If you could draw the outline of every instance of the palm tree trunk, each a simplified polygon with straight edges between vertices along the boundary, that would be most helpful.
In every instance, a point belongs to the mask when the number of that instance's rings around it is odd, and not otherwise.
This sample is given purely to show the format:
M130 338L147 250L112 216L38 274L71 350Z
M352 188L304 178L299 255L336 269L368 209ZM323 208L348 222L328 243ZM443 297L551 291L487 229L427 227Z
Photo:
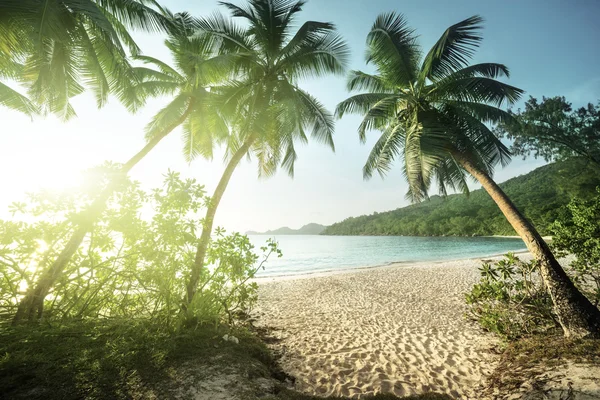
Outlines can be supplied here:
M45 298L83 241L87 233L91 231L93 225L104 209L107 201L114 192L120 178L126 176L133 167L140 161L166 136L185 121L193 107L194 102L192 98L187 109L178 120L169 126L160 134L155 136L137 153L124 164L117 174L92 203L88 209L81 214L82 220L61 252L51 265L43 272L35 285L31 287L20 302L12 322L13 326L26 319L31 322L41 318L43 314L43 307Z
M242 145L233 155L229 161L221 178L209 203L204 221L203 228L191 272L186 291L186 299L184 299L182 307L184 311L187 310L187 306L191 303L195 295L204 264L205 259L216 213L219 204L234 171L241 160L247 153L257 137L251 135L246 139Z
M577 338L589 336L600 336L600 311L576 288L554 256L546 243L534 227L519 211L509 198L493 180L483 171L460 153L452 153L455 160L468 172L477 179L496 203L509 222L525 243L528 249L540 264L540 271L547 290L551 297L558 320L564 331L565 336Z

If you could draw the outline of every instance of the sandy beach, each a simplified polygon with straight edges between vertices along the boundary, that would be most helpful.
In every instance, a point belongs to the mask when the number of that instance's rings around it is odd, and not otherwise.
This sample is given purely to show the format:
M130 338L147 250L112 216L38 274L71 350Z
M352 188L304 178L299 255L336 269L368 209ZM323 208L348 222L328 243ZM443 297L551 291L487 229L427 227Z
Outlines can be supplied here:
M494 339L465 318L464 293L480 279L477 267L481 265L481 258L437 263L403 264L308 277L267 280L260 282L259 303L256 312L259 324L274 328L274 335L281 340L273 346L283 354L281 364L285 371L296 378L296 389L308 393L322 395L341 395L355 398L374 393L394 393L400 396L433 391L446 393L455 398L475 398L473 394L494 368L498 357L492 350ZM521 254L522 259L530 258L528 254Z

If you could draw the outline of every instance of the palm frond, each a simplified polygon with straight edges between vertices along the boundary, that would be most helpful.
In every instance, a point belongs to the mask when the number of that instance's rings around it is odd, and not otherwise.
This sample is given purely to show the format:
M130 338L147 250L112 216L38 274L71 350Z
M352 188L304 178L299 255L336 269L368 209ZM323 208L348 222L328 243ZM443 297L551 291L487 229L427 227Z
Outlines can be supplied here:
M494 124L518 123L518 122L514 115L509 112L488 104L464 101L457 101L449 100L442 103L455 107L456 107L482 122Z
M307 21L300 27L296 33L287 43L282 49L280 53L280 57L284 57L289 54L301 48L309 47L313 47L314 43L318 42L322 36L332 32L335 30L335 26L330 23L314 21Z
M145 129L146 133L146 139L150 140L155 137L162 135L165 131L170 131L176 127L178 122L187 111L190 101L190 96L186 93L181 93L175 97L172 101L159 111L152 119Z
M466 19L448 28L442 35L426 56L423 62L420 73L420 81L425 84L425 79L436 80L440 79L466 66L474 54L482 38L479 32L482 27L483 18L477 15Z
M406 98L406 96L402 94L398 94L383 92L384 93L374 92L372 93L363 93L352 96L338 104L336 108L335 114L337 118L341 118L346 114L365 114L371 111L378 111L378 116L383 117L393 117L395 113L395 103Z
M371 178L374 172L378 172L382 178L391 169L391 165L402 150L403 145L406 135L406 133L400 124L394 124L381 131L383 133L373 147L363 168L363 177L366 181Z
M295 163L298 157L293 144L293 141L289 141L286 147L285 154L281 163L281 167L287 172L290 177L294 178L294 171Z
M298 94L300 101L306 112L304 118L311 131L311 137L320 142L329 146L333 152L335 151L335 147L333 139L333 135L335 131L335 127L333 115L313 96L299 88L296 88L296 93Z
M155 66L164 74L168 75L173 78L180 80L184 79L179 72L170 66L166 63L156 58L144 55L138 55L133 58L139 60L147 64L151 64Z
M361 71L353 70L349 72L347 84L347 91L364 90L371 92L388 93L394 93L394 88L385 81L382 76L368 74Z
M467 151L489 175L493 175L494 166L498 164L505 166L510 162L511 154L509 150L481 119L475 117L467 111L452 105L447 104L445 108L446 115L451 119L456 127L456 138L454 141L454 145Z
M225 143L229 135L229 131L226 123L215 108L211 100L205 97L210 97L210 93L206 93L204 98L198 100L183 125L183 152L185 160L189 163L199 156L212 161L214 147L218 145Z
M95 0L101 8L112 14L120 21L129 28L149 32L155 32L168 31L172 26L172 21L161 12L162 9L156 1L150 0ZM75 2L77 0L70 0Z
M505 65L496 63L482 63L478 64L474 64L461 69L454 72L437 81L429 87L435 87L454 80L462 78L480 77L496 79L500 77L510 77L510 73L508 68Z
M467 176L465 172L455 160L451 157L447 157L447 158L438 163L434 169L435 177L438 183L438 191L442 196L446 196L448 187L455 191L461 192L468 195L470 192L467 181Z
M386 13L378 16L367 37L367 43L368 47L367 56L367 62L372 63L378 68L379 74L395 86L402 87L408 86L410 82L414 82L418 73L418 63L420 56L420 52L413 29L409 28L404 18L401 14L391 13Z
M252 53L256 45L253 39L245 29L235 24L229 19L218 13L212 15L198 20L198 24L200 31L195 35L205 35L213 40L213 44L222 54L235 52Z
M0 104L10 109L18 111L27 115L31 117L39 113L38 107L25 96L8 86L0 82Z
M449 99L463 101L487 103L498 106L511 105L518 101L524 92L523 90L493 79L480 77L472 77L470 78L461 78L447 81L441 84L432 92L432 96L436 99Z
M300 47L292 53L287 55L279 61L278 66L288 76L292 79L319 77L326 75L337 74L341 74L345 72L348 61L349 53L349 49L345 41L338 35L331 33L324 35L309 45Z

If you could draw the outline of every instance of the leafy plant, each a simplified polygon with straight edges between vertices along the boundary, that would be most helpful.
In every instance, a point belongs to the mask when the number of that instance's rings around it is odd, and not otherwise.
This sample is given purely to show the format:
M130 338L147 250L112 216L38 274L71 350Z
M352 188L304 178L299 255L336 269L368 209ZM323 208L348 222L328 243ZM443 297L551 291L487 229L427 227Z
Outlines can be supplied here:
M508 339L512 339L525 335L543 332L550 328L558 326L552 307L552 302L544 286L538 270L538 265L536 261L524 262L512 253L507 253L506 258L493 263L485 261L479 269L481 273L481 281L473 287L471 291L465 295L466 301L469 306L469 315L478 322L485 329Z
M178 173L169 172L165 177L163 186L148 193L140 189L137 182L123 181L121 190L109 199L108 206L94 225L89 236L79 248L49 294L44 304L45 318L51 320L145 317L170 326L179 322L183 316L202 322L218 323L223 320L233 322L235 314L248 312L256 300L256 284L249 282L264 265L271 254L281 255L275 241L270 241L262 249L262 257L256 254L248 238L238 233L227 234L220 228L209 246L209 266L200 281L202 290L196 301L183 314L181 304L203 221L199 217L208 201L203 186L192 179L182 179ZM93 196L83 191L59 195L48 193L30 195L26 202L14 203L10 210L16 215L12 221L0 221L0 314L8 318L16 312L17 304L48 261L54 258L76 226L81 211Z
M576 257L570 264L573 274L573 279L580 288L593 302L596 307L600 304L600 187L596 197L586 202L576 198L570 202L563 212L550 228L553 235L552 247L559 254L564 255L571 254Z
M547 161L556 160L562 160L575 156L584 157L600 167L600 102L596 105L590 103L575 110L565 97L557 96L549 98L543 97L540 102L532 96L525 104L524 110L519 109L513 113L516 118L500 124L495 131L500 136L512 140L511 152L525 157L532 155L536 158L541 157Z

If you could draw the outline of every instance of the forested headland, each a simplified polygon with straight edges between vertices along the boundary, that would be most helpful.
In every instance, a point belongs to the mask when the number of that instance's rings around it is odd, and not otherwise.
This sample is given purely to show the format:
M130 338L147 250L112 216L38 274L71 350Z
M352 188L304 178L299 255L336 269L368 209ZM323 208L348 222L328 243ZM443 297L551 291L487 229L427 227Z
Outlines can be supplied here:
M484 190L478 189L468 194L453 194L446 197L433 196L428 200L391 211L347 218L326 228L323 235L394 235L417 236L460 236L515 235L514 231L494 202ZM557 218L562 208L573 198L590 199L596 192L596 187L600 185L600 171L595 164L580 158L572 158L540 167L529 173L505 181L499 185L520 209L534 224L542 234L547 234L550 224Z

